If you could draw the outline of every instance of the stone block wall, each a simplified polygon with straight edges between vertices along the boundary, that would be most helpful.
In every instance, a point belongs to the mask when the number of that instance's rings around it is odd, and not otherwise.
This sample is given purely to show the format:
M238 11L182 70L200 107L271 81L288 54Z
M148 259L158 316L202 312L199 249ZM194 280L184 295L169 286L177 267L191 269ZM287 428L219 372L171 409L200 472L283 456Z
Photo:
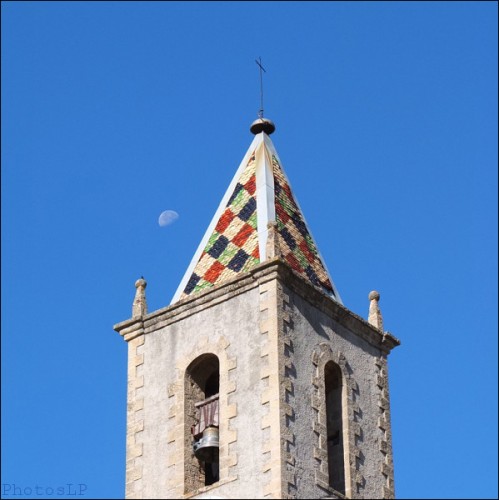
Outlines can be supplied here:
M326 498L344 498L328 485L324 367L330 360L340 367L344 383L343 422L346 498L394 498L394 484L386 356L399 341L379 331L296 276L278 260L260 265L247 275L141 318L121 323L115 327L129 342L129 363L126 498ZM220 482L203 487L202 480L188 464L192 453L190 427L185 417L186 371L193 360L204 354L212 354L218 357L220 370Z

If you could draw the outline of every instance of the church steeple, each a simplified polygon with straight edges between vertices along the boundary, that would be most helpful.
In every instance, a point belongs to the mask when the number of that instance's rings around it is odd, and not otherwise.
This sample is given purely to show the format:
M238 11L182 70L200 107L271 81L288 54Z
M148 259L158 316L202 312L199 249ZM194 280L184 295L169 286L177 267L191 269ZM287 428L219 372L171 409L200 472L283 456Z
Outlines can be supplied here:
M227 281L270 259L267 253L268 223L276 223L276 243L279 249L279 257L303 278L338 302L342 302L312 235L274 146L269 136L275 129L273 122L260 116L249 128L255 136L232 180L173 298L172 303Z
M261 114L251 128L255 136L221 202L169 307L148 312L145 294L146 280L139 278L131 318L113 326L128 343L127 425L126 448L126 498L286 498L395 498L387 359L390 351L401 342L384 329L376 291L370 293L369 319L365 320L343 306L269 135L276 127Z

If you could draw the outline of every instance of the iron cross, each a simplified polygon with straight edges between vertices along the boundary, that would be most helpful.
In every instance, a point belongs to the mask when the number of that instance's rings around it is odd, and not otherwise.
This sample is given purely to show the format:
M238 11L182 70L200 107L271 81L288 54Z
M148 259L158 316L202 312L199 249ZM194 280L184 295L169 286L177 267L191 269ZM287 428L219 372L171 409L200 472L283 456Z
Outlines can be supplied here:
M261 102L261 106L258 114L259 118L263 118L263 82L262 71L266 72L261 63L261 57L259 57L259 60L255 60L256 64L259 66L260 78L260 87L261 93L260 91Z

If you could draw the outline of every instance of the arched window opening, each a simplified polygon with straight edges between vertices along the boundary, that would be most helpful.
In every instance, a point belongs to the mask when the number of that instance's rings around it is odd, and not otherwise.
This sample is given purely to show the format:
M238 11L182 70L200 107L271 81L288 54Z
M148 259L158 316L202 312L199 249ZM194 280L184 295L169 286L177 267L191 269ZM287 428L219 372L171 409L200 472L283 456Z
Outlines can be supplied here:
M219 481L219 387L220 373L218 357L212 354L206 354L199 357L190 364L186 371L185 384L185 426L186 430L185 463L185 487L186 493L204 486L210 485Z
M329 485L338 492L345 494L345 477L344 458L343 425L342 390L343 386L342 381L342 374L340 368L334 362L330 361L325 365L325 391L326 405L327 427L327 444Z
M214 371L213 374L206 380L205 391L205 397L208 398L214 395L219 393L219 380L220 380L218 367L215 373Z

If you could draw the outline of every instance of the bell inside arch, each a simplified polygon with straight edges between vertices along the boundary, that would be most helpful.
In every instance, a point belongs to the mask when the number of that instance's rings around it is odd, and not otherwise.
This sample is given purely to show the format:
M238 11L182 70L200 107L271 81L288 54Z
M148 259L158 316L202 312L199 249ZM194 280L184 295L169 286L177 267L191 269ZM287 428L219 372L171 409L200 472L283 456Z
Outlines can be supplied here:
M204 429L202 436L199 440L194 442L193 449L196 458L204 462L209 463L217 462L219 458L219 428L211 426Z

